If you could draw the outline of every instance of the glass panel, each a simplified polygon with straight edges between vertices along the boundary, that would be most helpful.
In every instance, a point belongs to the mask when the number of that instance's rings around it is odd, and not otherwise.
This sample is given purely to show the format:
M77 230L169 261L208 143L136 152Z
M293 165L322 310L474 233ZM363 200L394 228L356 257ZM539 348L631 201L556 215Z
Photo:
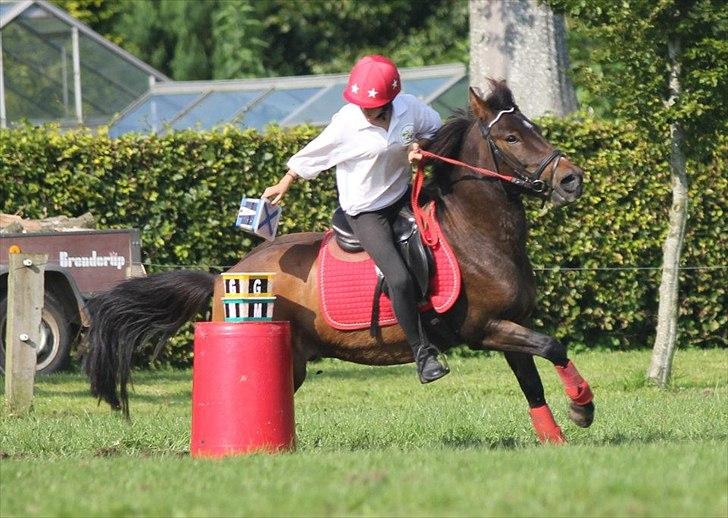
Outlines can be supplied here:
M70 26L60 19L48 11L37 5L33 5L22 12L21 15L14 21L22 21L28 27L43 37L50 38L59 33L63 34L68 30Z
M279 122L301 105L313 95L321 89L319 88L306 88L304 89L278 90L271 93L253 106L249 111L244 113L239 126L262 129L269 123Z
M13 1L6 1L8 2L4 2L0 3L0 18L5 15L6 12L11 11L9 10L15 7L15 5L19 2Z
M422 99L426 98L433 94L435 90L443 86L448 81L452 79L451 75L445 77L440 77L404 80L403 81L403 91L416 96Z
M103 117L108 118L116 113L120 112L148 90L148 75L140 69L85 35L79 34L79 49L80 55L82 92L84 104L84 117Z
M468 94L469 78L465 76L439 96L430 105L444 118L449 117L456 109L465 108L468 101Z
M192 94L158 95L152 96L111 126L108 135L115 137L131 131L142 132L155 132L161 129L165 123L171 120L180 112L201 96L197 93Z
M206 129L221 124L230 120L239 110L264 93L264 89L255 91L236 91L214 92L209 95L201 101L188 112L172 124L172 127L176 129L184 129L197 127Z
M308 123L311 124L327 124L331 118L346 102L342 97L342 93L346 83L336 84L331 87L292 119L286 121L286 125L292 125Z
M70 27L64 24L54 24L55 32L42 33L36 30L40 18L31 19L24 16L25 13L3 28L3 37L4 79L7 92L6 107L9 122L25 118L38 122L59 119L73 119L75 115L72 57L70 51Z
M75 121L76 116L75 105L71 27L38 5L33 5L3 28L3 51L7 96L6 103L9 122L25 118L35 122L42 122L52 120ZM79 49L83 114L85 122L97 124L108 120L110 116L121 111L148 90L148 77L145 72L87 36L79 33Z

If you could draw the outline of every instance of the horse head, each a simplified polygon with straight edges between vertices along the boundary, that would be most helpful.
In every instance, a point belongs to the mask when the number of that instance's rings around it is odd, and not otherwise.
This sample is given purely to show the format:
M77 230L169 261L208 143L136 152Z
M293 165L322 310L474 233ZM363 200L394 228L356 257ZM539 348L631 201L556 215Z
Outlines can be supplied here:
M490 80L492 91L485 99L475 89L470 88L469 100L470 110L475 117L482 137L482 143L489 149L497 172L519 178L524 188L552 201L556 207L573 202L583 193L583 171L544 138L538 126L521 113L513 98L513 94L503 81Z

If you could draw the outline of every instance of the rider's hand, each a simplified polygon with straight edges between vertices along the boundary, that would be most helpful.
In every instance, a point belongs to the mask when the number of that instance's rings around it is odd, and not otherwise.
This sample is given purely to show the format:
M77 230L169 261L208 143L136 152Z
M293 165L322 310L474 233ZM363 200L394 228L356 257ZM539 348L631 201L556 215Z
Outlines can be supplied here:
M262 198L266 198L273 204L277 204L282 198L288 190L295 177L292 173L288 172L276 185L266 188L262 195Z
M420 151L420 147L418 143L414 143L410 145L408 153L408 159L410 163L414 166L418 165L418 163L423 157Z

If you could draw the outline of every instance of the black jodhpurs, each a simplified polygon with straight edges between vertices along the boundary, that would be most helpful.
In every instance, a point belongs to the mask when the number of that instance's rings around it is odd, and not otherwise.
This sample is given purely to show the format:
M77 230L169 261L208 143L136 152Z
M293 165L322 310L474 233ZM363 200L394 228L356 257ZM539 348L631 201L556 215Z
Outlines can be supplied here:
M389 289L389 295L395 315L406 336L409 346L418 346L421 341L415 287L414 282L395 244L395 240L392 228L397 215L409 198L409 192L391 205L376 211L360 213L354 216L346 215L348 222L366 252L370 255L385 278Z

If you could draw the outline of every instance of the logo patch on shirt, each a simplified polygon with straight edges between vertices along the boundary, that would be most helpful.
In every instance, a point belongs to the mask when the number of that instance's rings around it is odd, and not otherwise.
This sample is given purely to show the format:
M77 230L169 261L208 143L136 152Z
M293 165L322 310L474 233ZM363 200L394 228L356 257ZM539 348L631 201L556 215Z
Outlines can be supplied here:
M408 124L402 128L401 133L401 140L404 145L410 145L414 140L414 124Z

